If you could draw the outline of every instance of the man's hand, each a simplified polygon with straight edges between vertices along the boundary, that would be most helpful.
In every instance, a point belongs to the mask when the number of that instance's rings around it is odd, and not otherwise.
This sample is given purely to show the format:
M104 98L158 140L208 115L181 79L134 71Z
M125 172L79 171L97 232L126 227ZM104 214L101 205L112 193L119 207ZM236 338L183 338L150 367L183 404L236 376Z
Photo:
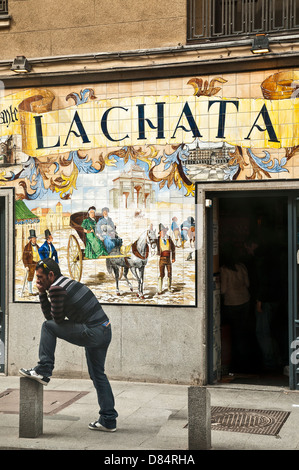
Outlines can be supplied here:
M42 286L39 280L36 281L36 286L39 292L40 293L44 293L46 292L44 288Z

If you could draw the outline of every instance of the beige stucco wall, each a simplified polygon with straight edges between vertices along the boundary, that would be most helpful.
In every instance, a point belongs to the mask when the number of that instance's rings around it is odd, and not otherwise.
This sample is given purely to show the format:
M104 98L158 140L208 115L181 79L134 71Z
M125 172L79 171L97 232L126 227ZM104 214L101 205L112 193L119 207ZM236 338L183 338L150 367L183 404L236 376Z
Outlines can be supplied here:
M106 365L106 373L111 378L138 381L148 381L172 383L198 383L203 377L202 370L202 359L201 322L199 309L191 309L183 308L179 310L168 308L123 307L125 306L109 307L104 307L112 323L112 330L113 338L108 353ZM39 306L13 304L9 305L7 374L16 376L20 367L32 367L36 365L38 358L38 348L41 326L43 319ZM84 349L59 340L58 339L54 377L88 377Z
M67 0L63 2L56 0L9 0L9 13L11 17L10 22L0 20L0 39L1 43L0 66L0 78L8 86L6 79L14 81L21 79L11 69L13 59L19 55L24 55L29 61L32 68L30 74L20 77L25 83L26 79L38 79L42 85L45 77L68 74L89 73L98 73L97 79L103 82L102 74L115 74L113 79L127 80L127 73L138 72L146 79L151 79L159 71L160 76L176 76L175 68L184 66L195 69L201 66L199 73L208 73L208 68L219 64L220 69L228 67L236 73L247 67L255 58L251 52L252 36L228 38L215 45L213 41L205 40L198 44L188 44L187 39L187 0L154 0L148 3L132 0ZM271 54L257 58L258 67L262 68L264 60L274 59L292 61L293 66L298 53L299 45L295 34L284 35L282 40L271 33L270 38ZM272 66L279 67L278 62Z
M149 3L132 0L69 0L61 1L53 0L9 0L9 13L12 18L9 28L0 29L1 53L1 59L9 59L18 55L24 55L28 58L35 57L76 54L92 52L107 52L123 50L144 49L177 45L186 43L186 21L187 9L185 0L163 0L165 1L153 0Z

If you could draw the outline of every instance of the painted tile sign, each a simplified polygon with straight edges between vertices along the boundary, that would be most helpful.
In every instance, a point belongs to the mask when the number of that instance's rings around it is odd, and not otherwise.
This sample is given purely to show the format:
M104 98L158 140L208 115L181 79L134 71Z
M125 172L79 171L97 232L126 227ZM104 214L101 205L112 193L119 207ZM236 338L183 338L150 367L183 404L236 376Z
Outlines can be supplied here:
M195 264L195 181L224 180L281 177L294 177L295 168L293 164L299 145L298 71L264 75L255 96L238 86L236 76L213 77L210 81L197 77L167 81L145 82L128 83L128 90L121 86L109 93L109 85L91 85L74 90L63 87L4 92L0 102L0 185L15 187L16 241L15 301L37 301L34 280L34 267L37 260L50 255L59 262L63 273L90 285L103 303L108 302L172 305L196 305Z

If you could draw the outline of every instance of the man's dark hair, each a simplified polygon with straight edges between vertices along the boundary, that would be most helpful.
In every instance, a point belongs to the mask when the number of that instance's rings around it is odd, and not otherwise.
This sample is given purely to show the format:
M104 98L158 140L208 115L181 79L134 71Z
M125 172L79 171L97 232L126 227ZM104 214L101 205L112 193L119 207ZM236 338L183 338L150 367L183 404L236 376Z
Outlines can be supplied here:
M52 271L56 277L60 276L61 274L60 268L58 264L51 258L47 258L42 260L41 260L37 263L36 267L36 271L38 269L42 269L45 274L49 274L50 271Z

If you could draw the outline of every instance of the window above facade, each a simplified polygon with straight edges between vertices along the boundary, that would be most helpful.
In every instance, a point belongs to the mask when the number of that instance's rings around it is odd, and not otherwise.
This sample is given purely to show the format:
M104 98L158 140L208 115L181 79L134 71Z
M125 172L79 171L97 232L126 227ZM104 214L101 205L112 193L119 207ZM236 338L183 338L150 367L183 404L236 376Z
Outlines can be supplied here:
M0 14L1 16L6 15L8 15L8 0L0 0Z
M188 42L226 38L232 38L242 36L254 35L262 33L284 33L296 30L299 32L299 0L188 0Z
M9 14L8 13L8 0L0 0L0 28L6 28L10 26L10 22L11 18Z

